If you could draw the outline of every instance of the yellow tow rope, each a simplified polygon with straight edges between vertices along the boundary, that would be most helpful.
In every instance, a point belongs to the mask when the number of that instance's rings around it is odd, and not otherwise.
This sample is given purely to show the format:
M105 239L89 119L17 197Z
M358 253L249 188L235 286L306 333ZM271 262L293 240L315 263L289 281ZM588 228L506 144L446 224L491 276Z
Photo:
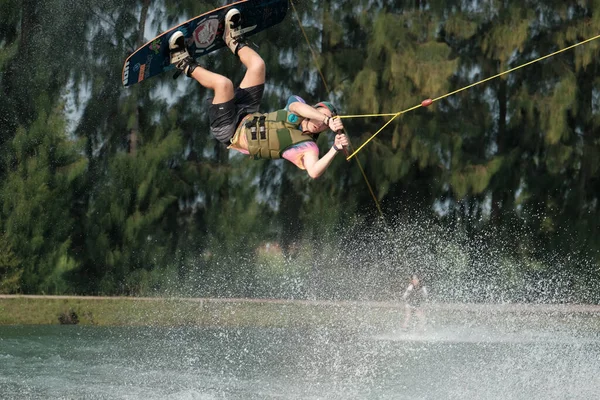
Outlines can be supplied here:
M463 91L497 78L543 60L600 38L600 35L598 35L578 43L533 60L508 70L484 79L459 89L433 99L428 99L424 100L419 104L402 111L396 113L376 114L350 115L340 116L340 118L360 118L375 117L392 116L392 118L381 128L368 139L350 155L346 158L349 160L353 157L368 143L395 119L399 116L403 114L422 107L426 107L435 102Z
M350 160L393 121L399 116L422 107L427 107L433 103L453 95L502 76L516 71L520 69L574 48L598 39L600 35L596 36L541 57L535 59L505 71L481 80L456 90L435 98L423 100L420 104L395 113L380 113L338 116L342 119L359 118L384 117L392 117L376 132L372 135L360 146L349 155L347 156L346 160ZM301 30L309 47L317 69L328 93L329 91L324 75L319 67L316 55L310 43L307 35L303 27L294 4L292 0L290 0L295 15ZM383 215L378 201L374 193L358 158L356 158L357 162L371 194L377 206L380 215L383 219Z

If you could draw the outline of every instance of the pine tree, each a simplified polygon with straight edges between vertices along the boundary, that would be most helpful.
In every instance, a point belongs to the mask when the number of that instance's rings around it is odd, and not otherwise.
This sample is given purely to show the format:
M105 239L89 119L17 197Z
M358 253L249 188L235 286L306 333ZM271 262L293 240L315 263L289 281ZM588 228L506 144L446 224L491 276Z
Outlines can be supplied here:
M0 293L19 293L20 287L21 277L23 273L23 269L20 261L12 250L12 247L3 234L0 237Z
M71 212L71 206L75 192L81 188L82 180L88 162L80 156L81 143L71 141L66 138L64 121L61 110L57 109L48 117L42 112L27 131L20 127L11 143L5 166L8 173L1 190L4 219L4 239L20 262L23 269L18 286L25 292L64 293L69 291L68 274L75 270L78 264L73 255L70 247L75 220Z

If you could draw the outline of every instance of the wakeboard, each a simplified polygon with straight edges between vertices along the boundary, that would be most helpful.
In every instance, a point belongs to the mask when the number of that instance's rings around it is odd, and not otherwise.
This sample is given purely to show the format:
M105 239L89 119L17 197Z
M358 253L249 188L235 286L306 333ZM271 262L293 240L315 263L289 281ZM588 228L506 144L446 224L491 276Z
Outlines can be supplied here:
M181 31L184 35L189 54L196 60L202 56L226 46L222 38L224 27L224 19L227 12L232 8L237 8L242 16L242 27L247 37L280 23L286 16L288 5L288 0L241 0L224 6L198 16L172 28L164 32L148 42L130 55L125 61L122 73L122 81L125 88L165 72L174 70L174 65L170 63L168 38L176 31Z

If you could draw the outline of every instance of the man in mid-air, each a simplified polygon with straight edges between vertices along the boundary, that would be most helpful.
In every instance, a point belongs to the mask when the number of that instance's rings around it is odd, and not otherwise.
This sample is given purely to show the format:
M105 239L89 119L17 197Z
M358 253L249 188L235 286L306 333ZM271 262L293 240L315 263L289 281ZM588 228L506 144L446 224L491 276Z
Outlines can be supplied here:
M187 76L194 79L204 87L214 91L214 96L209 109L210 129L214 137L232 149L251 156L256 159L266 158L270 159L283 158L295 164L298 168L306 170L311 179L322 175L339 151L349 144L347 137L342 132L344 128L335 108L331 103L323 101L310 106L297 96L290 96L285 109L265 114L258 112L265 85L265 63L258 53L248 45L243 35L241 23L242 17L238 9L233 8L226 14L223 38L228 48L238 57L247 70L239 86L235 89L231 79L208 70L197 64L187 50L183 33L177 30L169 39L171 63ZM328 129L337 132L332 147L320 159L316 136Z

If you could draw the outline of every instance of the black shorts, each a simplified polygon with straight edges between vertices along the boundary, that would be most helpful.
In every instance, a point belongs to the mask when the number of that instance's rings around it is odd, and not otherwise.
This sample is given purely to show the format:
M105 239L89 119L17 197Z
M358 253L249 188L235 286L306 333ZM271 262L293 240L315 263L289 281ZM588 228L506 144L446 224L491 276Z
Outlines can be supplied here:
M264 91L265 84L262 84L242 89L238 87L234 93L234 98L228 102L210 105L209 110L210 130L214 137L218 140L223 143L229 144L231 139L235 132L240 121L248 114L258 112Z

